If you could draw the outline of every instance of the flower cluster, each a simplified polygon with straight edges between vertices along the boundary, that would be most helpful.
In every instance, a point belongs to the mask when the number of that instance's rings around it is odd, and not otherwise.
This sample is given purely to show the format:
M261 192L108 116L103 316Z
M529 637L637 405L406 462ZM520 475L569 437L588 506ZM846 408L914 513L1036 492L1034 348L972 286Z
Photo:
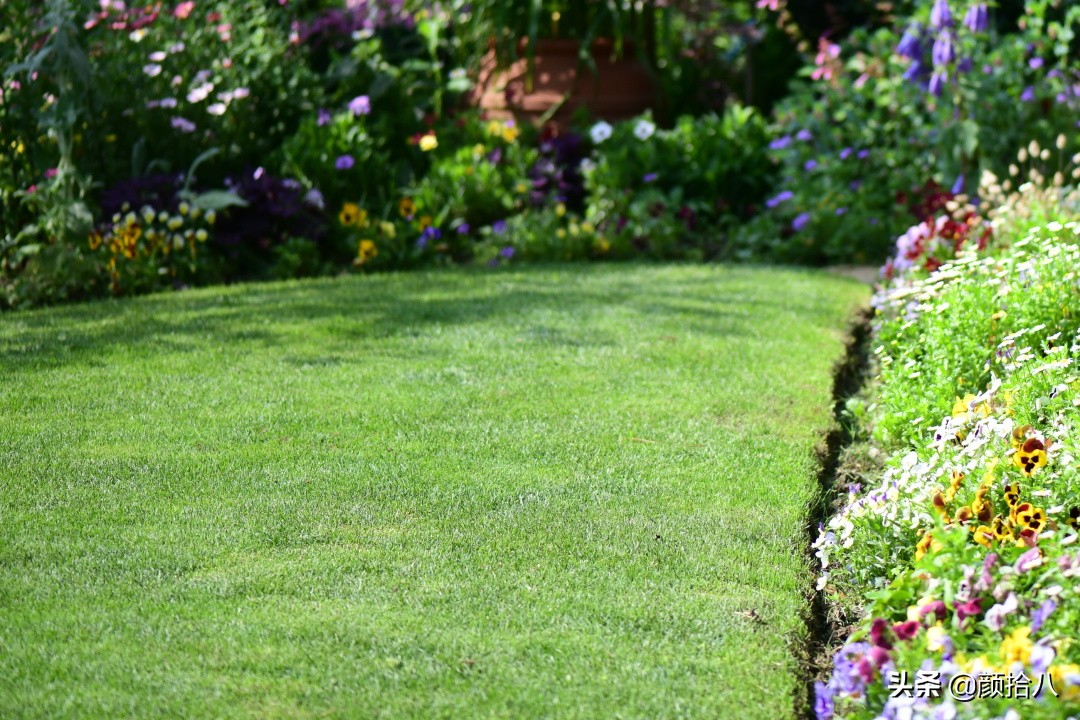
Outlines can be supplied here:
M911 23L895 49L898 55L910 61L904 73L904 79L923 85L933 96L941 96L951 79L955 80L957 73L971 72L973 61L970 55L959 56L957 30L949 0L935 0L930 12L929 23L925 26L918 22ZM964 17L962 25L972 36L984 34L989 30L988 8L986 2L974 2L969 5Z
M817 718L1005 718L1019 710L1025 718L1064 718L1080 701L1080 648L1074 642L1080 611L1080 474L1075 459L1080 456L1080 275L1080 223L1069 220L1035 228L1013 243L980 250L974 243L963 244L953 258L933 268L894 265L895 277L876 294L875 356L880 378L868 395L877 402L872 424L876 452L884 456L884 476L870 488L852 485L846 506L823 527L813 546L823 569L817 586L837 596L864 594L871 601L863 620L835 655L832 676L817 684ZM904 676L934 682L937 692L905 692ZM959 686L982 688L996 681L1009 690L957 696Z

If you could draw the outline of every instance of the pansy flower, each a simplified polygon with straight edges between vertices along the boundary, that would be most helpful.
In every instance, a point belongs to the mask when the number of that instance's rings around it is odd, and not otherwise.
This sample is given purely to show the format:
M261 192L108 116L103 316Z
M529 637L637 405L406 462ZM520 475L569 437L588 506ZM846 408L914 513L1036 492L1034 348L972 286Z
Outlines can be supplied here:
M361 266L367 263L373 259L378 255L378 249L374 242L369 239L362 239L358 246L358 255L354 261L354 265Z
M1042 440L1035 438L1028 438L1017 450L1013 457L1014 464L1019 468L1024 475L1029 477L1033 475L1036 469L1044 467L1048 462L1046 447Z

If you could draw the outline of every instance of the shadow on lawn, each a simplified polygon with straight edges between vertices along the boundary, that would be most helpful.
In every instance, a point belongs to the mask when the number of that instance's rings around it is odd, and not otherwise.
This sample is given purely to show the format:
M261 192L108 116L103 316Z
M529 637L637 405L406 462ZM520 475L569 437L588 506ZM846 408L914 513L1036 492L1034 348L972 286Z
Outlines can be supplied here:
M420 336L435 326L479 324L494 321L517 324L525 340L558 346L597 346L611 343L603 336L565 333L546 322L545 314L573 312L575 308L619 308L659 319L646 325L657 328L664 317L679 317L679 330L712 335L750 336L764 323L780 322L796 303L821 327L830 325L829 302L813 293L763 295L757 287L763 275L743 268L702 268L700 273L672 275L665 270L673 266L580 265L571 267L522 267L493 272L456 270L229 286L9 314L0 322L0 367L9 370L62 366L69 363L108 364L108 353L119 347L189 352L223 344L248 344L254 347L280 347L307 341L316 333L327 342L327 357L295 359L307 363L333 362L335 350L392 336ZM786 269L775 271L796 282L808 272ZM656 284L643 283L641 273L657 272Z

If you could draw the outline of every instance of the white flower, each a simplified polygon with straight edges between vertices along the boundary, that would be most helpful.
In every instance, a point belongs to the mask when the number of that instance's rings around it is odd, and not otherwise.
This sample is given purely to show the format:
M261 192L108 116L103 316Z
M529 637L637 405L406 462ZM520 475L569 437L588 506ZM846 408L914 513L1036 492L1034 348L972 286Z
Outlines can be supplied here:
M149 58L152 62L159 63L163 62L167 58L167 53L163 51L157 51L150 54Z
M226 105L220 102L212 104L207 107L207 112L210 114L219 116L224 114L226 111Z
M161 65L155 63L153 64L148 64L143 67L143 71L147 76L151 77L155 77L161 74L162 70Z
M654 133L657 127L651 122L645 119L638 121L633 130L634 134L638 139L643 141L649 139Z
M594 161L589 158L584 158L581 162L579 167L582 173L587 174L591 172L595 169L596 165Z
M605 121L601 121L592 126L589 132L592 140L595 144L600 144L612 136L613 132L613 127Z
M187 100L192 103L199 103L206 99L214 88L213 83L205 83L196 87L189 92L187 96Z
M143 27L134 31L129 34L129 39L134 42L139 42L146 36L147 32Z

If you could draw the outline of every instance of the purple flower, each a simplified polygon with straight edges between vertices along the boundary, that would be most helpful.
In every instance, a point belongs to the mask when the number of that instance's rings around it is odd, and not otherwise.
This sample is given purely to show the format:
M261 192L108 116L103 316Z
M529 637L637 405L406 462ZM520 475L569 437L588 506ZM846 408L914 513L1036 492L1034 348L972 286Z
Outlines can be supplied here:
M772 198L771 198L766 201L766 206L771 209L776 207L782 203L793 198L795 194L791 191L786 190L781 192Z
M442 235L441 230L433 226L425 228L417 242L417 247L421 249L425 248L429 243L440 239Z
M652 183L658 179L658 173L649 173L643 176L643 181L646 183Z
M862 184L862 179L852 180L849 184L849 189L852 191L856 191L861 188Z
M834 713L834 709L833 692L828 686L818 680L814 685L815 693L815 698L814 709L816 720L831 720Z
M804 211L795 217L792 222L792 229L797 232L801 231L811 220L811 215Z
M989 27L988 12L986 3L976 3L969 8L963 21L964 26L974 33L979 33L987 31Z
M953 26L953 17L947 0L936 0L932 8L930 16L930 24L934 29L939 30Z
M1024 102L1032 102L1035 98L1035 91L1033 86L1027 86L1023 91L1019 99Z
M332 118L331 114L328 110L320 108L318 112L317 121L317 126L321 127L331 122Z
M461 235L465 235L469 233L471 229L469 223L462 223L456 228L456 232Z
M916 82L922 74L924 69L923 63L919 60L912 60L904 72L902 78L910 82Z
M1040 566L1043 562L1040 550L1036 546L1022 554L1016 561L1014 566L1017 574L1024 574L1035 568Z
M791 136L786 135L770 142L769 149L777 150L785 148L791 144L792 140Z
M853 154L854 150L850 147L846 147L840 151L839 156L841 160L845 160Z
M949 31L943 31L937 38L934 43L932 51L932 61L935 66L945 66L951 64L955 59L955 50L952 35Z
M304 195L304 203L316 209L321 210L325 209L325 201L321 192L317 188L312 188Z
M492 224L491 228L494 233L500 235L506 232L507 228L507 223L503 220L499 220Z
M964 174L960 174L954 183L951 188L951 192L953 195L957 195L961 194L964 190L965 186L965 178Z
M510 246L507 246L502 248L499 252L500 256L506 259L512 258L515 252L514 248Z
M818 164L817 160L809 159L804 164L804 171L810 172L817 168Z
M922 49L920 41L921 26L916 22L908 28L905 32L897 46L896 53L902 57L916 60L922 56Z
M1032 57L1028 63L1030 68L1035 69L1041 68L1044 64L1044 60L1040 57Z
M371 102L369 96L365 95L362 95L355 98L349 102L348 107L349 111L355 116L357 117L370 114L371 110Z
M1040 642L1035 644L1030 653L1029 662L1035 674L1044 674L1055 659L1056 653L1052 646L1045 642ZM1035 628L1033 622L1032 624L1033 631Z
M1031 628L1033 632L1039 631L1049 616L1057 607L1057 603L1052 599L1046 599L1032 614Z
M809 141L813 138L812 134L809 130L805 129L801 129L795 136L797 140L802 141Z
M865 159L870 156L870 152L871 151L863 149L865 150L860 150L857 154L857 158L860 159Z
M835 210L835 215L837 216L841 216L847 213L848 212L848 208L844 207L840 207Z
M338 157L335 162L335 168L340 171L349 170L355 165L355 161L353 157L347 153Z
M939 98L943 93L944 87L948 80L948 74L943 71L936 71L931 77L929 85L929 92Z
M180 116L173 116L170 121L172 127L179 130L184 133L192 133L196 128L196 124Z

